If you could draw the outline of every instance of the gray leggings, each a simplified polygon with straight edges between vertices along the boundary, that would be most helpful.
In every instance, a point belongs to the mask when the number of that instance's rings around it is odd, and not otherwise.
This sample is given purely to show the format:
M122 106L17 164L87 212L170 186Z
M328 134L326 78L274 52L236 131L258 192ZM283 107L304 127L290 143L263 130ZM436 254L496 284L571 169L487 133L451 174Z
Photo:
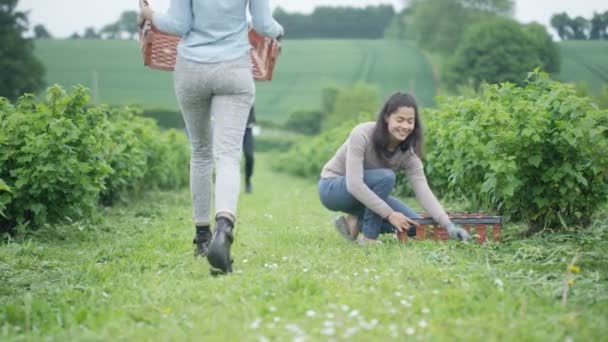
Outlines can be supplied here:
M255 91L249 54L234 61L212 64L204 64L191 62L178 57L174 73L174 85L177 98L190 138L191 151L190 172L190 186L192 198L194 224L198 226L210 224L211 206L212 169L215 162L215 216L226 216L234 222L240 189L240 162L243 137L250 109L253 103ZM214 118L212 128L212 114Z

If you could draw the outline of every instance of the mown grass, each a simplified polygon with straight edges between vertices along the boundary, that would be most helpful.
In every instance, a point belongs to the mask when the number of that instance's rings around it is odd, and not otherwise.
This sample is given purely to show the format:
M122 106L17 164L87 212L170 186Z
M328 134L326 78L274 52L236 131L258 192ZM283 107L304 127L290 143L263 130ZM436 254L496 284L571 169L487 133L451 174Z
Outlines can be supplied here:
M270 155L258 155L253 195L241 195L236 243L233 252L236 272L229 276L211 278L206 262L192 257L189 196L187 192L151 193L135 203L106 210L97 220L44 228L32 236L0 244L0 341L26 340L203 340L207 341L268 340L457 340L588 341L601 340L608 332L608 305L607 214L597 218L595 225L584 232L541 235L526 239L517 237L523 227L509 224L504 229L504 242L489 245L423 242L397 243L387 237L385 246L365 248L342 241L329 222L334 215L319 206L314 182L272 173L267 165ZM567 267L575 256L581 272L575 274L566 306L561 303Z
M431 105L436 92L431 68L418 48L409 42L381 40L285 40L272 83L257 82L256 115L261 119L282 123L292 111L303 109L320 109L321 88L330 85L349 85L357 81L365 81L378 86L382 100L396 90L414 91L423 105ZM47 80L49 84L57 83L69 89L75 84L82 84L92 89L93 100L97 103L106 103L114 105L138 104L151 109L158 108L177 109L171 73L146 69L142 64L138 41L86 40L36 40L36 54L44 63L47 69Z

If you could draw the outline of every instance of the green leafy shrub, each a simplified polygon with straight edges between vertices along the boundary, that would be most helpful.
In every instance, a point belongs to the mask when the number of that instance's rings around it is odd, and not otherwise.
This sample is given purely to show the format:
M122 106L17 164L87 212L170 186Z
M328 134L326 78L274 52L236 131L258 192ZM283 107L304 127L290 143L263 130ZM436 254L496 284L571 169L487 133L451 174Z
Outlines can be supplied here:
M166 109L144 109L141 115L148 118L154 119L160 127L167 129L171 128L178 129L184 129L185 125L181 113L178 111Z
M351 86L343 88L337 88L333 86L326 87L321 94L321 98L323 105L322 113L328 113L323 122L321 133L313 137L300 137L291 146L288 151L273 160L273 168L278 171L285 172L296 176L312 178L318 177L324 164L333 156L340 146L344 143L350 132L357 124L368 121L375 121L375 113L378 109L378 88L362 82L358 82Z
M254 138L254 147L256 152L267 152L271 151L282 152L287 151L302 135L292 132L286 131L281 129L261 128L261 134Z
M110 142L108 133L109 125L104 112L96 108L84 109L90 98L83 87L76 88L71 95L67 95L59 86L49 87L46 104L36 104L32 95L23 95L13 107L6 99L0 98L0 177L11 192L2 194L4 213L0 220L0 225L3 231L8 230L16 225L31 222L37 224L69 217L79 217L91 212L98 202L100 192L112 170L105 157L105 149Z
M377 86L361 82L357 82L351 86L340 89L336 95L331 88L327 88L322 94L322 98L325 107L333 109L331 112L328 112L322 124L322 130L327 130L341 126L344 122L349 121L356 120L363 117L369 117L369 113L376 113L379 108L379 91ZM335 99L334 104L330 106L325 102L331 99Z
M0 99L0 231L11 231L17 226L33 229L43 223L83 217L92 213L100 201L105 204L111 204L119 199L124 200L144 190L178 188L187 184L189 171L188 165L189 155L187 138L184 132L171 129L163 132L152 119L140 117L139 112L129 108L88 107L89 95L84 87L76 87L70 96L59 85L49 88L46 103L36 103L31 95L23 95L13 107L4 97Z
M608 146L606 119L608 112L598 110L590 99L577 96L573 87L552 80L544 73L534 72L529 75L524 88L511 84L485 85L480 96L473 98L458 97L440 100L437 109L427 109L427 165L426 171L434 188L464 196L477 209L496 210L513 219L527 221L532 232L547 227L555 228L565 225L586 225L596 208L606 201L608 194Z
M520 83L529 71L544 64L541 58L541 53L551 55L538 47L540 38L534 27L527 29L516 21L510 19L495 17L472 25L466 30L461 43L447 63L443 74L443 78L448 88L454 90L459 85L472 85L475 89L484 82L492 83L507 82Z
M317 178L320 174L322 168L344 142L357 122L353 120L342 123L344 125L327 130L316 136L312 137L302 137L285 153L280 155L272 161L272 165L275 170L288 173L292 175L307 178Z
M183 131L172 129L162 131L153 119L142 117L139 109L125 108L105 108L110 122L108 133L111 137L111 142L107 147L106 156L112 169L111 175L107 178L104 191L102 193L102 202L107 205L111 204L118 200L125 200L134 194L138 194L143 191L157 188L164 189L174 189L186 185L188 181L188 169L189 154L187 137Z
M316 110L298 110L291 113L288 118L284 125L284 129L298 133L308 135L314 135L318 134L321 130L321 126L324 116L322 111Z

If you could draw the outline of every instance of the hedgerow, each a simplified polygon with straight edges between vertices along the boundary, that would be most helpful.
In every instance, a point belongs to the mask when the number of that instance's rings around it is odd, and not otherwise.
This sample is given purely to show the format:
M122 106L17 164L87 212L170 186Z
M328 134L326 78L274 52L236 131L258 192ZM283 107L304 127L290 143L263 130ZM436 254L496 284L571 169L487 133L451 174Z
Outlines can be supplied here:
M0 231L12 231L18 226L27 230L48 222L85 217L93 213L102 199L104 204L111 204L118 199L124 199L145 189L176 187L186 185L188 169L187 164L188 149L186 136L173 131L161 131L153 120L142 118L130 108L110 109L106 106L88 107L89 95L85 88L77 87L68 95L60 86L53 86L48 89L45 102L37 102L32 95L24 95L13 105L6 99L0 97Z
M456 97L439 100L437 108L426 110L428 147L426 171L434 189L456 196L464 196L474 209L494 210L512 219L526 221L532 231L547 228L586 225L597 208L606 202L608 194L608 146L606 118L608 111L600 111L591 99L577 96L573 87L550 79L546 74L537 71L529 74L524 87L508 83L484 86L481 95L472 98Z

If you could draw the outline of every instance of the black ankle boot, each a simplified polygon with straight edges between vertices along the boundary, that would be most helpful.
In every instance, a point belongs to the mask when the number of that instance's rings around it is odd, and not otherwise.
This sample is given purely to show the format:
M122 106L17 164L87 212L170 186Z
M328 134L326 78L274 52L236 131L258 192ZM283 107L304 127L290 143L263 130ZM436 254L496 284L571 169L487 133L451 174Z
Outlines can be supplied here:
M199 229L197 226L197 231L195 236L193 240L193 243L195 246L194 254L196 258L197 256L205 257L208 253L209 245L211 238L211 232L207 226L206 229Z
M209 250L207 258L212 268L212 273L232 273L232 260L230 254L230 250L233 239L233 223L226 218L221 217L216 220L216 225L209 246Z

